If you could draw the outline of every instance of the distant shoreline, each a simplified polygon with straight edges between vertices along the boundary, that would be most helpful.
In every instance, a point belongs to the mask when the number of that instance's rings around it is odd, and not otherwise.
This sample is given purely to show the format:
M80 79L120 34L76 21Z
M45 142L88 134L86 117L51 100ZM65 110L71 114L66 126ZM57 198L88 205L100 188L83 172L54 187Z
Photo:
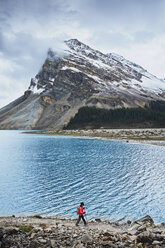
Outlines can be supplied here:
M60 135L71 136L79 138L102 139L116 141L135 143L149 144L161 146L165 146L165 128L155 128L147 129L149 128L145 129L98 129L78 130L49 130L31 131L23 132L25 133L32 134L53 135Z

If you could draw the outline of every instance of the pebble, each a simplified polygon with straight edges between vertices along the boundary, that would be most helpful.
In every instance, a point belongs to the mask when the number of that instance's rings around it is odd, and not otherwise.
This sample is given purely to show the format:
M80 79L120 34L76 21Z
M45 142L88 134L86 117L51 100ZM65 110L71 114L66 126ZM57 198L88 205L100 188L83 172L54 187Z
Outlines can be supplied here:
M154 245L160 245L162 243L159 241L155 240L151 243Z
M32 239L36 236L36 233L32 233L30 236L31 240Z
M45 244L47 243L47 240L41 238L37 240L40 241L38 242Z
M161 225L161 226L154 227L152 219L147 216L144 218L140 219L140 221L134 222L131 226L132 230L126 222L125 227L122 232L121 226L115 226L115 231L108 231L108 225L106 230L92 229L92 224L89 223L88 228L71 226L66 226L62 224L57 227L53 228L47 224L47 228L38 228L35 222L35 228L29 233L25 233L21 231L17 228L13 226L0 228L0 248L9 247L13 248L16 247L43 248L63 248L67 247L78 248L92 248L96 247L102 248L106 247L113 248L151 248L161 248L165 247L165 227ZM97 223L98 227L103 223ZM120 228L120 232L117 232L117 228Z
M55 242L57 241L52 239L50 240L51 246L52 248L56 247L57 242Z

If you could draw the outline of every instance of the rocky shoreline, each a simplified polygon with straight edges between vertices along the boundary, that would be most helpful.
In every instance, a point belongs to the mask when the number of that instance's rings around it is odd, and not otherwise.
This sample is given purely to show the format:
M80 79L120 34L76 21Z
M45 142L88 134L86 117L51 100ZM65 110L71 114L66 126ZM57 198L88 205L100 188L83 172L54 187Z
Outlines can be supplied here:
M50 130L30 131L25 132L23 133L32 134L55 135L63 135L72 136L77 138L82 137L80 138L101 139L106 139L116 141L121 141L133 143L139 143L150 144L154 145L165 146L165 128L148 128L144 129L94 129L74 130Z
M165 247L165 224L155 225L154 222L150 216L146 216L134 222L129 221L124 224L111 223L107 221L102 221L98 219L89 222L87 226L83 226L82 222L78 227L74 225L76 220L49 218L42 218L41 216L27 217L17 217L14 216L10 217L0 217L0 248L7 248L25 247L34 248L53 248L57 247L62 248L66 247L81 248L89 248L96 247L105 248L103 247L122 248L128 247L137 248L145 248L152 247L154 248Z

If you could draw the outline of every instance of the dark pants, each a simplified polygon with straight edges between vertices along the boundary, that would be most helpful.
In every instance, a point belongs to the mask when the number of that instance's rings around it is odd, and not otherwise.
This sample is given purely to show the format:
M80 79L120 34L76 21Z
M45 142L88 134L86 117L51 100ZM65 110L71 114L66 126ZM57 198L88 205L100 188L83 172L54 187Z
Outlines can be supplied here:
M87 224L85 219L84 218L83 214L82 216L79 216L76 223L76 227L77 226L82 218L83 221L85 226Z

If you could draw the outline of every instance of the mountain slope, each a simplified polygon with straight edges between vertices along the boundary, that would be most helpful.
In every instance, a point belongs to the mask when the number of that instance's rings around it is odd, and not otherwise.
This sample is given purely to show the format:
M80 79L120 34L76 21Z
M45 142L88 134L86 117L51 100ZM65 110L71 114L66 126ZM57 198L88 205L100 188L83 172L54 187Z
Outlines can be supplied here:
M49 49L47 57L43 65L41 70L35 77L31 79L30 85L27 91L25 91L24 95L12 103L0 110L0 129L45 129L49 128L56 129L63 128L82 106L94 106L99 108L112 109L127 107L132 108L141 106L142 108L151 101L156 101L158 100L165 101L165 81L157 78L138 65L129 61L118 55L113 53L105 54L93 49L86 45L75 39L65 41L65 46L63 51L55 52Z

